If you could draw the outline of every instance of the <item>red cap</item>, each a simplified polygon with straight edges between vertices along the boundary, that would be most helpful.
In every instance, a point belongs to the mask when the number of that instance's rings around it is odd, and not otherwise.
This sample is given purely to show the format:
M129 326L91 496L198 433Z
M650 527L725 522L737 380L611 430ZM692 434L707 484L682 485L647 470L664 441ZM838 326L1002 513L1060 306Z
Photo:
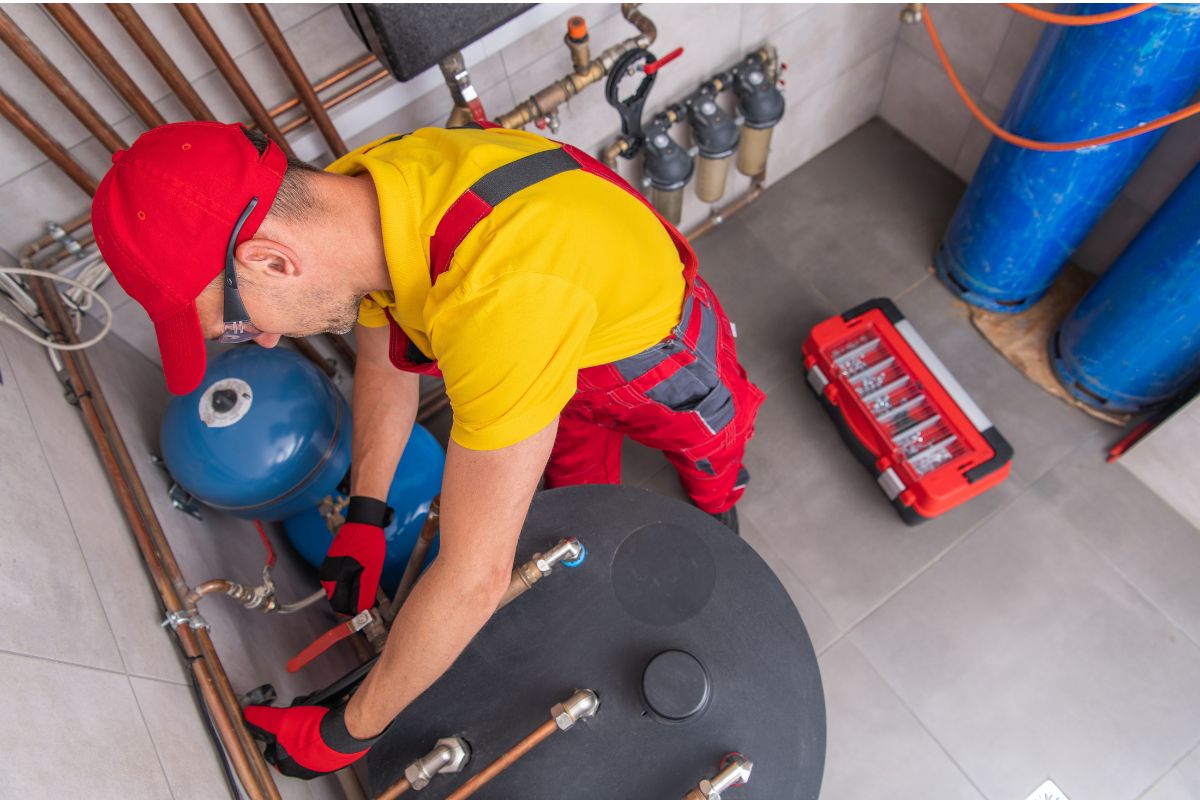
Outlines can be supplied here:
M223 271L227 243L239 216L254 196L259 202L239 233L238 244L252 237L268 212L286 172L286 156L273 141L261 156L240 125L209 122L180 122L159 127L142 134L129 149L113 154L113 165L99 185L92 204L92 228L98 247L121 287L144 307L155 327L168 390L175 394L188 394L200 384L205 372L206 350L195 301L207 285Z

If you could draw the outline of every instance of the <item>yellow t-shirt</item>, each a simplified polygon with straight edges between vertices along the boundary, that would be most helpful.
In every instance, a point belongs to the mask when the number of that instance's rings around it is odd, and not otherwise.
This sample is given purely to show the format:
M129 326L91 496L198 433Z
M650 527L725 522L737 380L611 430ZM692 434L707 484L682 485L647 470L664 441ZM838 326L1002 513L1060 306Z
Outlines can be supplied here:
M369 171L378 194L384 247L393 291L374 292L361 302L358 322L371 328L386 325L385 308L424 355L438 360L455 417L451 437L464 448L493 450L520 442L548 425L575 393L578 369L612 362L639 352L665 338L679 319L685 287L679 255L659 220L636 198L601 178L576 169L553 176L506 198L459 243L449 269L430 288L430 238L448 207L481 176L520 157L559 146L542 137L525 131L424 128L399 138L388 137L348 153L326 169L347 176Z

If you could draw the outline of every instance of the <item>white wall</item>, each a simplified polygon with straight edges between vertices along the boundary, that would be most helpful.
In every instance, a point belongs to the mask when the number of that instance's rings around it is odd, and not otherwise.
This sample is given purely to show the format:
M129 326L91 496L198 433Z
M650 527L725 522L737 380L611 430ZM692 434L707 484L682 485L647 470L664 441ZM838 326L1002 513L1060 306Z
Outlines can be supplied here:
M969 181L992 137L973 119L952 88L921 25L902 25L890 68L880 116L948 168ZM994 119L999 121L1043 30L1043 24L1014 13L998 4L937 4L932 7L938 30L950 59L967 88L981 108ZM1076 253L1074 261L1091 272L1103 273L1200 157L1200 118L1171 127Z

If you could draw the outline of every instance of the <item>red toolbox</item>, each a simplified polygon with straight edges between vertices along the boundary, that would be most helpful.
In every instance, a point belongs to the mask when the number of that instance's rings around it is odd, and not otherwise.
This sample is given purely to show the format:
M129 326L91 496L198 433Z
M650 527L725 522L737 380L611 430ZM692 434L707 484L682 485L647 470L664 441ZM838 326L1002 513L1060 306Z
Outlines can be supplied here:
M816 325L802 345L808 381L853 452L876 477L881 488L906 522L913 524L935 517L1002 482L1008 476L1013 449L890 299L875 299Z

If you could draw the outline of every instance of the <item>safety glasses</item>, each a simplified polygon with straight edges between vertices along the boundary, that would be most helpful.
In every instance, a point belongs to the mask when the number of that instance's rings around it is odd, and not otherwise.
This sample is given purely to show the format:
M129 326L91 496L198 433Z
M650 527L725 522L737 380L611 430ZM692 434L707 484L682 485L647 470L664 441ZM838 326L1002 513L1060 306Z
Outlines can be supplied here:
M262 333L251 321L245 308L238 289L234 253L240 231L258 203L258 197L253 197L240 215L229 238L226 251L223 288L224 294L224 330L219 340L223 343L238 343L258 338Z

